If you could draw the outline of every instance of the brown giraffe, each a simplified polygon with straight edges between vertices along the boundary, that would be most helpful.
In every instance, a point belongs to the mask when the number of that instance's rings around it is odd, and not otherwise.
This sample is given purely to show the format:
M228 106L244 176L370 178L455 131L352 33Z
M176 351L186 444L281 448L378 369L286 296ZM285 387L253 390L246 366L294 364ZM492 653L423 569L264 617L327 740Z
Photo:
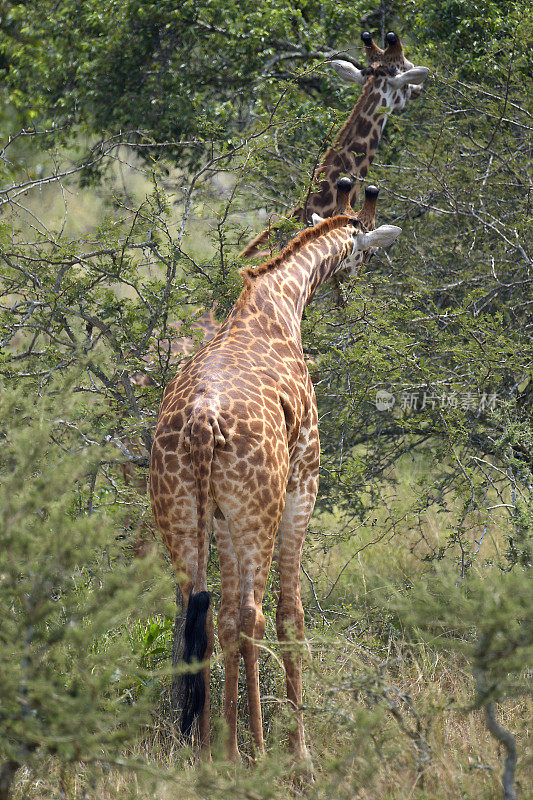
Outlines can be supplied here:
M155 519L171 556L187 608L184 661L205 663L201 671L183 676L182 733L189 736L198 717L201 746L209 752L209 659L213 650L213 622L206 577L207 542L213 524L220 566L221 604L218 616L218 632L225 663L225 716L229 731L228 754L232 760L238 757L236 730L239 656L244 658L251 728L256 752L264 751L258 675L258 646L265 629L262 602L277 533L280 594L277 609L277 630L283 649L288 701L296 716L288 742L297 759L308 762L301 709L302 693L301 658L288 645L292 637L304 640L300 579L302 546L318 488L319 446L317 409L313 386L303 356L300 329L302 311L320 285L338 271L356 272L369 248L389 245L401 231L393 225L374 229L377 189L368 186L364 205L357 215L349 207L350 182L342 204L347 213L323 221L301 233L278 255L257 268L243 269L244 289L220 330L182 369L166 389L160 407L150 466L150 492Z
M131 385L142 387L150 387L156 385L150 371L156 359L156 353L164 353L163 359L168 358L168 366L176 367L181 364L205 343L211 340L220 328L220 323L215 316L216 304L192 323L192 329L199 332L202 338L200 340L185 336L174 339L162 336L160 331L154 330L157 344L151 346L148 352L143 358L148 372L134 372L130 378ZM121 466L124 484L132 489L137 495L146 496L148 488L148 475L144 468L134 466L133 462L123 462ZM147 520L143 519L136 529L132 545L134 556L142 558L151 552L155 544L154 530ZM139 455L147 454L143 444L130 438L121 438L122 442L129 452ZM311 380L315 385L320 379L320 372L314 360L307 353L304 357L310 373ZM167 323L169 328L179 332L182 326L181 321ZM124 525L132 527L128 516Z
M387 47L384 51L374 43L371 33L365 31L360 35L365 46L368 66L361 71L347 61L337 60L329 62L343 79L363 86L363 91L347 120L339 132L333 144L327 151L315 174L316 191L310 193L303 206L298 206L288 215L306 225L314 212L324 218L337 213L335 185L340 176L347 174L355 179L350 200L354 203L362 179L366 176L376 152L387 118L383 110L402 111L410 99L420 95L423 82L430 72L426 67L415 67L405 58L402 44L396 33L390 31L386 36ZM275 232L269 228L254 238L239 255L244 258L265 255L264 249L276 241Z

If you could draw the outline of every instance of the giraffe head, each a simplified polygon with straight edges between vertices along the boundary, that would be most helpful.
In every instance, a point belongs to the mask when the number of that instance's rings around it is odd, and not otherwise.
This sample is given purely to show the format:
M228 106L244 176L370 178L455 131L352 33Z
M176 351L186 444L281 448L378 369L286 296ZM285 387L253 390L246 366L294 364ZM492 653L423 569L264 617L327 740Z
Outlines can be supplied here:
M397 34L391 31L386 36L386 47L383 51L374 41L370 32L364 31L361 36L366 52L368 66L362 70L358 69L349 62L342 60L330 61L331 65L343 80L363 86L372 78L375 91L381 94L385 106L392 111L401 111L410 99L419 96L422 90L422 84L429 74L429 70L425 67L415 66L409 61L405 57L401 41Z
M353 250L341 263L337 272L343 272L350 277L358 274L366 256L377 247L386 247L393 243L400 234L402 229L393 225L383 225L375 228L376 205L380 189L372 185L365 186L365 199L361 210L357 213L351 208L350 199L353 183L349 178L340 178L336 184L337 193L336 214L344 214L350 218L350 224L353 228ZM313 213L312 217L313 225L320 223L324 219L318 215Z

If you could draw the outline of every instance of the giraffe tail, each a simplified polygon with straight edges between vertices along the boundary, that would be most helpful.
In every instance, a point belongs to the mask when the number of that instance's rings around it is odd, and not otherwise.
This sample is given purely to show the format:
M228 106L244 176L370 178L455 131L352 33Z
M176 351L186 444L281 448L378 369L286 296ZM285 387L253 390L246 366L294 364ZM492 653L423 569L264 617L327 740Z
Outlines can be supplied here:
M211 469L215 446L225 443L216 418L210 410L202 409L192 414L187 427L185 446L190 452L196 487L197 521L197 573L187 606L184 634L183 662L193 665L201 663L205 658L208 645L206 622L210 603L210 596L207 590L207 577L206 538L208 519L208 503ZM205 705L206 689L203 671L194 668L182 675L180 688L182 716L181 721L181 733L186 739L190 739L195 722L201 715Z
M196 593L191 593L187 607L184 634L184 642L183 661L187 664L201 663L204 659L207 648L206 618L210 603L210 596L208 592L203 591ZM202 671L197 668L183 674L180 681L181 729L182 735L186 740L190 740L196 720L200 717L205 705L206 688Z

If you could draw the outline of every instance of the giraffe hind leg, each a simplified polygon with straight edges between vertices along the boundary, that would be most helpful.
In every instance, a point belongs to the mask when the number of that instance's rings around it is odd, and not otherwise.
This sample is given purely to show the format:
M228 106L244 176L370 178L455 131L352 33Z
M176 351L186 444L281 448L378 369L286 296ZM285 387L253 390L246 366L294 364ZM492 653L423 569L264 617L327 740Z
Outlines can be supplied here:
M237 738L237 714L239 663L242 654L245 667L250 723L255 754L264 752L259 686L258 657L259 649L256 643L264 634L265 623L261 608L264 586L257 586L254 580L256 569L249 564L244 568L242 563L246 554L248 537L244 536L237 539L238 545L236 549L226 520L215 515L214 526L220 564L222 591L221 606L218 615L218 633L224 655L225 675L225 717L228 728L228 759L234 761L239 757ZM267 573L270 562L268 557ZM237 549L241 557L239 562Z
M240 590L237 624L240 650L243 657L245 669L250 723L255 753L260 754L264 752L259 682L259 669L258 665L259 645L265 630L265 620L262 610L262 603L271 562L275 535L281 517L281 513L260 521L251 516L242 515L239 520L229 519L229 526L238 565Z
M264 751L264 745L262 725L262 716L260 698L258 657L260 652L257 643L263 638L265 627L265 620L260 606L262 601L256 602L253 593L242 598L239 615L239 630L241 641L241 652L244 660L248 699L250 723L255 752L261 755Z
M288 491L284 512L278 535L278 568L280 584L280 592L276 618L278 639L283 646L283 659L286 673L287 699L293 709L295 725L289 735L289 747L303 767L303 774L312 781L312 766L308 750L306 746L302 710L302 666L301 647L305 639L304 624L304 614L301 599L300 568L303 544L309 521L314 505L317 489L317 479L313 476L308 481Z
M239 639L239 620L240 586L238 564L227 522L217 508L214 516L213 525L219 558L221 582L221 603L217 618L218 636L223 653L225 677L224 688L224 714L227 727L227 753L229 761L237 761L239 757L237 738L238 679L240 662Z

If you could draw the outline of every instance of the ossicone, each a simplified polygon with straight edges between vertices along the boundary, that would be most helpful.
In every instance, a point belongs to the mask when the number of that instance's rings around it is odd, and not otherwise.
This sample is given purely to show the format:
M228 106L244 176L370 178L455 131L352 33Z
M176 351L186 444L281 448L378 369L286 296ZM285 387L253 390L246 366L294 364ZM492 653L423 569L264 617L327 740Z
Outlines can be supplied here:
M338 193L350 193L354 185L354 181L347 177L341 177L336 182L336 188Z
M379 194L379 188L374 185L367 185L365 188L365 198L369 199L370 200L376 200Z
M361 34L361 39L366 49L367 62L372 63L376 61L380 61L383 55L383 50L377 45L373 39L372 34L368 31L363 31Z

